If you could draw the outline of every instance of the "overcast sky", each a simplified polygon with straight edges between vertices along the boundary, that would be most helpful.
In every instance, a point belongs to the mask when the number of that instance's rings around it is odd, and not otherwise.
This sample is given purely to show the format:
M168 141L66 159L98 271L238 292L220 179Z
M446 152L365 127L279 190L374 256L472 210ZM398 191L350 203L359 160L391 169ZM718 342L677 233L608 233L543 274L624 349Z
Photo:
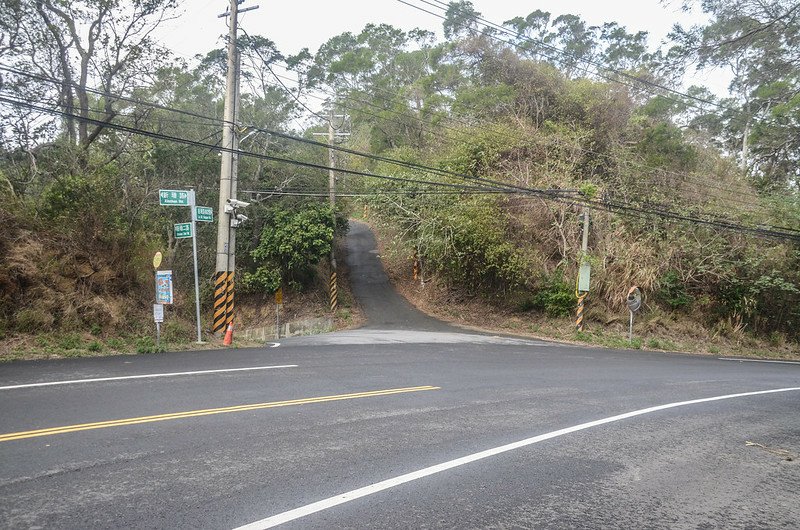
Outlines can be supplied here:
M418 27L434 31L441 37L441 19L393 0L246 0L240 8L259 5L259 9L242 15L240 25L251 34L258 34L273 40L281 52L288 56L307 46L312 52L331 37L346 31L357 33L368 23L387 23L405 30ZM525 2L505 0L473 0L473 5L489 21L500 23L516 16L525 16L536 9L550 12L553 18L562 14L577 14L593 26L608 22L616 22L626 27L629 32L648 31L651 48L656 48L676 22L685 25L702 22L702 14L681 12L679 0L669 0L666 5L658 0L539 0L535 2ZM220 36L227 31L225 20L217 16L226 11L229 2L222 0L185 0L180 18L164 24L156 36L179 56L190 57L223 45ZM706 85L720 94L728 83L715 73L698 76L693 82ZM412 3L425 6L416 0L408 0Z

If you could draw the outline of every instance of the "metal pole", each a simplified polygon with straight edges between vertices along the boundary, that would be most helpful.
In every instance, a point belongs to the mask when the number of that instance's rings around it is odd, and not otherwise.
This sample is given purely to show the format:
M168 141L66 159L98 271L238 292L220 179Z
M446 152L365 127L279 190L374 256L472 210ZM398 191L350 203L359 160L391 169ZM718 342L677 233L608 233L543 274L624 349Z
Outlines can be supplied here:
M192 234L193 256L194 277L195 295L196 314L197 342L198 344L202 343L200 310L199 287L198 262L197 245L197 239L196 228L197 224L196 207L196 198L194 190L189 190L189 199L191 211L191 224Z
M280 319L279 315L280 309L280 304L276 304L276 332L275 337L276 339L280 339Z
M634 312L629 310L630 314L629 333L629 343L632 343L632 332L634 316Z
M160 348L160 323L158 322L156 322L156 347L159 348Z

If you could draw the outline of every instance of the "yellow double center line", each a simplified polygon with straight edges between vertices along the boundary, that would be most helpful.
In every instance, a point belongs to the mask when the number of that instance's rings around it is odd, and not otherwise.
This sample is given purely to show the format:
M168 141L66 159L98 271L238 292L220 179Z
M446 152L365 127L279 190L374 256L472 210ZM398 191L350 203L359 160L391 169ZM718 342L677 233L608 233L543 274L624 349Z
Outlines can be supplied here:
M72 425L20 432L9 433L0 435L0 442L9 441L89 430L187 418L201 416L300 405L398 394L441 389L440 387L430 386L411 387L381 390L281 401L242 405L209 409L197 410L131 418Z

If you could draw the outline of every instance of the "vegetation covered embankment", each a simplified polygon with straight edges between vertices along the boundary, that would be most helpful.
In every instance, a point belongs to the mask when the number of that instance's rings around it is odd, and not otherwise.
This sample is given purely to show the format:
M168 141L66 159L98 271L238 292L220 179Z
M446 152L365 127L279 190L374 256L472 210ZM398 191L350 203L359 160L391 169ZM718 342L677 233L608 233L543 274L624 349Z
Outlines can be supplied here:
M619 327L629 286L642 288L653 340L677 340L678 330L697 343L716 337L782 351L796 350L800 320L800 164L800 68L795 45L800 28L787 3L738 0L732 4L701 3L709 22L693 28L676 28L661 51L649 48L645 32L630 33L615 23L589 27L580 17L535 11L493 27L486 24L468 1L443 5L445 41L424 30L404 31L382 23L333 37L316 51L284 56L268 38L243 32L237 44L242 58L238 127L240 138L238 195L247 202L247 223L237 230L237 281L239 297L254 304L240 314L264 326L274 292L281 286L308 302L310 314L326 310L330 251L348 213L363 211L386 228L388 252L409 266L416 255L427 292L445 293L438 299L477 304L544 329L570 329L577 269L582 260L593 265L587 329L590 333ZM176 7L173 1L150 1L131 11L110 9L113 3L78 0L28 10L26 2L12 2L2 14L0 190L4 200L0 238L0 331L9 349L17 340L41 350L89 351L151 350L152 253L160 250L176 278L177 301L164 328L170 347L193 340L191 244L174 236L173 224L188 221L187 209L158 206L158 189L195 189L199 204L217 206L226 55L223 47L190 62L174 56L151 39L151 31ZM681 76L689 65L736 66L728 97L720 98L702 87L680 88ZM212 225L200 225L198 236L204 328L210 318L216 237ZM337 206L327 205L328 165L336 166ZM583 210L591 215L587 253L580 250ZM333 157L319 137L334 131Z

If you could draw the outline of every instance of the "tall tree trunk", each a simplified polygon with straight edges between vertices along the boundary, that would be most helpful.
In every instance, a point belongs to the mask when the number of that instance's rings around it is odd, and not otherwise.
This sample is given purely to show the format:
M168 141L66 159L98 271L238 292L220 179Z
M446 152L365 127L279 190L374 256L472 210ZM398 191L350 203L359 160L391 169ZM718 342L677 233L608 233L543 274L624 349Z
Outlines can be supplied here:
M748 118L743 131L740 166L743 171L747 172L748 167L749 151L749 138L751 130L750 119Z

